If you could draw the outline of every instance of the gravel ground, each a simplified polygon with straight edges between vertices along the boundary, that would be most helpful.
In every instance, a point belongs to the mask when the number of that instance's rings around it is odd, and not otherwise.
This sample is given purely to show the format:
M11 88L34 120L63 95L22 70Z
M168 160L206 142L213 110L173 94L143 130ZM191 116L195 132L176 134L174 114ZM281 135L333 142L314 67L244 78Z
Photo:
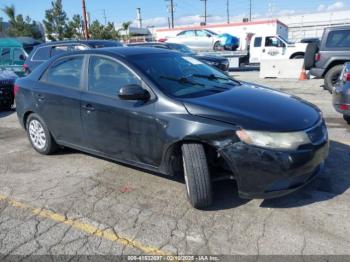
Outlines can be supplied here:
M52 156L41 156L32 149L23 130L19 126L15 112L0 113L0 257L11 255L64 255L177 254L274 255L350 255L350 160L350 129L331 106L331 95L322 89L320 80L303 81L272 79L258 79L258 71L232 72L236 78L269 86L301 97L319 106L322 110L328 126L331 142L331 149L324 173L304 188L290 195L272 200L243 200L237 197L235 182L218 182L214 184L215 201L213 207L207 211L194 210L187 201L183 182L138 170L72 150L66 149Z

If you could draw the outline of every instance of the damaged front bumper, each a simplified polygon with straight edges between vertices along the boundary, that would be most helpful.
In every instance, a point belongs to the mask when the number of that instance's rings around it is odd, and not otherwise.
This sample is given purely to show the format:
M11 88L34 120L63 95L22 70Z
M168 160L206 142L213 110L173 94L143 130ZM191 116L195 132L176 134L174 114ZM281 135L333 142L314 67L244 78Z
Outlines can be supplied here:
M293 151L281 151L261 148L249 145L242 142L233 143L220 150L220 153L226 161L233 173L237 182L238 189L240 197L249 199L256 198L273 198L288 194L300 188L309 182L322 171L324 161L328 154L329 148L328 140L316 146L312 146Z

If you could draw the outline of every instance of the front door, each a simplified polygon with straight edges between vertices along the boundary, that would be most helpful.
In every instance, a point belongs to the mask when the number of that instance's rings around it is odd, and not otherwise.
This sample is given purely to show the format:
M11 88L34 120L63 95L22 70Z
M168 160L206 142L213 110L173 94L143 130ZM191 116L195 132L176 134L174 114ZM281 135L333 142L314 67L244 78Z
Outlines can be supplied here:
M86 91L82 96L82 107L81 112L85 137L90 148L107 156L116 159L129 162L137 162L151 165L155 163L147 150L151 150L148 142L155 133L156 129L154 123L154 105L151 101L146 102L140 101L129 101L123 100L118 97L119 90L125 85L136 84L142 86L144 85L140 78L125 65L119 61L103 56L98 56L92 55L89 60L88 81Z
M75 56L66 57L58 60L50 66L36 85L34 97L38 111L50 128L51 131L58 142L62 141L72 145L81 146L84 142L82 138L82 131L80 113L80 102L82 79L82 69L84 60L84 56L80 55L73 55Z
M285 58L286 50L286 46L278 37L274 36L270 36L265 38L265 47L263 48L261 60L268 60L281 59Z

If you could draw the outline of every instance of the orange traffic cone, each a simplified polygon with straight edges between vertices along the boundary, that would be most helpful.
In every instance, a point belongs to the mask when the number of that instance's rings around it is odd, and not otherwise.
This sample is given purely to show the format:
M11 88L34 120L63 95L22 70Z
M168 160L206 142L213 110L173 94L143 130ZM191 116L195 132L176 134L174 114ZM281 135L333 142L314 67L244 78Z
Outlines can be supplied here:
M300 74L299 80L302 81L308 80L308 75L307 77L306 71L304 67L304 65Z

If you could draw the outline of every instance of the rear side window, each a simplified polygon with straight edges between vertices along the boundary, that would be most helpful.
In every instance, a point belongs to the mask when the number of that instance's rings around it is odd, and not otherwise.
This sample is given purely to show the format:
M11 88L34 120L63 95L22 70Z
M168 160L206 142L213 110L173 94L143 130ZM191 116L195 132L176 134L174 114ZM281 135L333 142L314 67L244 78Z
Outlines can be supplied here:
M33 61L45 61L49 59L50 57L50 53L51 47L39 47L35 52L34 50L34 54L32 58Z
M58 46L54 46L51 51L51 57L64 53L69 51L69 46L65 45L62 45Z
M55 62L47 71L44 77L44 80L49 83L56 85L59 85L75 89L79 89L80 87L81 76L82 74L83 56L74 56L67 58L61 59Z
M331 48L341 48L350 47L350 30L338 30L336 31L331 31L328 36L326 44L326 47Z
M261 47L262 39L261 37L257 37L256 39L255 37L254 43L254 47Z
M113 97L117 97L119 91L123 86L132 84L136 84L140 85L142 84L140 79L136 77L136 75L123 65L116 61L106 58L102 57L92 56L89 63L88 80L88 90L92 92L104 95Z
M3 65L10 65L11 63L11 58L10 54L11 50L10 48L2 48L1 53L0 60L0 64Z

